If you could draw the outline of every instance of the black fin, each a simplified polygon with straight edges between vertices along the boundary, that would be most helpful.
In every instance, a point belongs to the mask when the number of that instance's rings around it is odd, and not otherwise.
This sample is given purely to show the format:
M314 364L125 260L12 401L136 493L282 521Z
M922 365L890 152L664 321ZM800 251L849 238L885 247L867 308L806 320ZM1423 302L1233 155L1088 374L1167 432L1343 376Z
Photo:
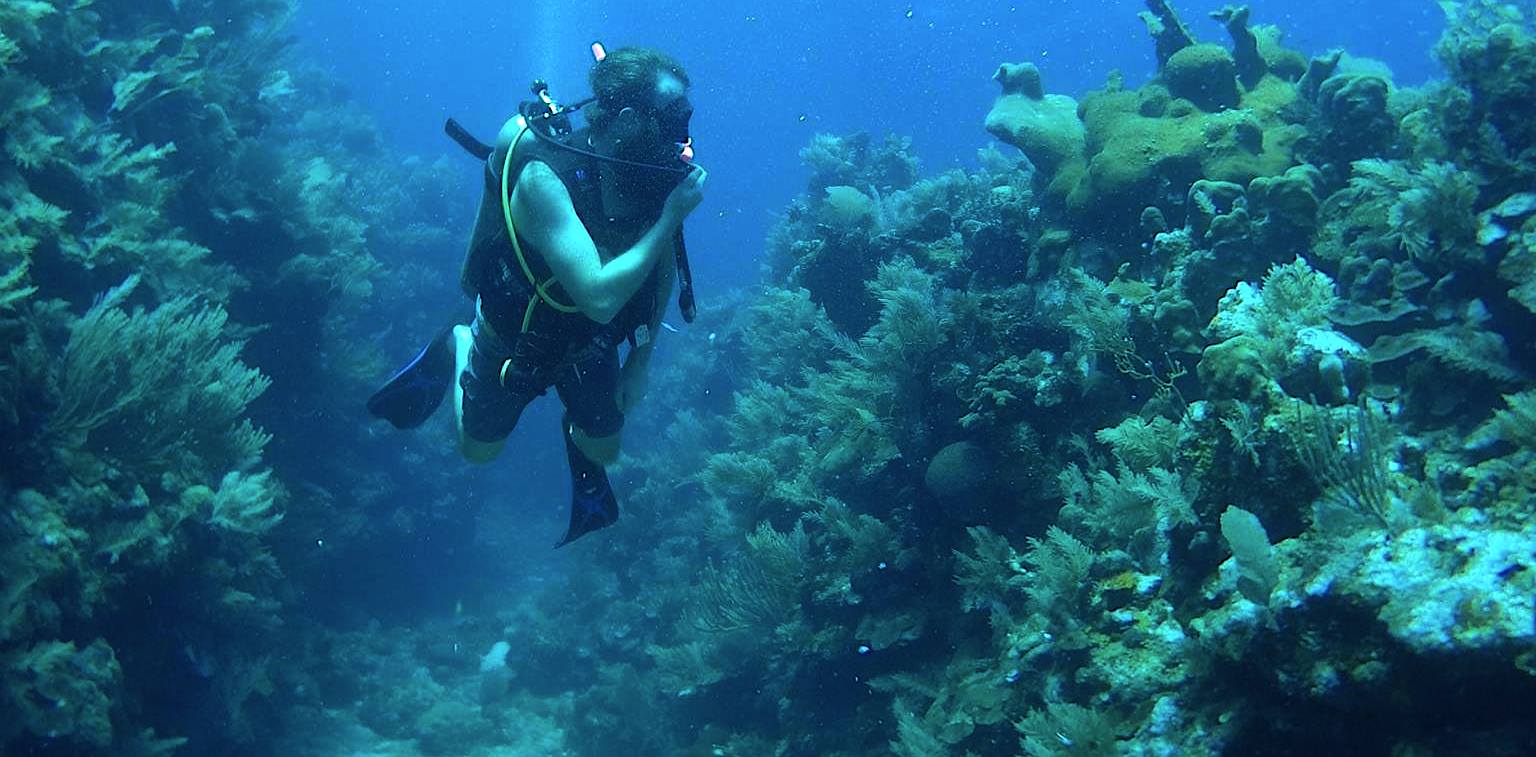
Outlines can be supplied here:
M455 367L452 326L444 329L405 366L392 376L367 402L368 411L374 416L388 421L398 429L413 429L423 424L441 403L454 379Z
M572 485L572 499L568 531L555 548L562 547L586 534L613 524L619 517L618 503L604 468L588 459L576 446L571 436L569 422L562 421L563 431Z

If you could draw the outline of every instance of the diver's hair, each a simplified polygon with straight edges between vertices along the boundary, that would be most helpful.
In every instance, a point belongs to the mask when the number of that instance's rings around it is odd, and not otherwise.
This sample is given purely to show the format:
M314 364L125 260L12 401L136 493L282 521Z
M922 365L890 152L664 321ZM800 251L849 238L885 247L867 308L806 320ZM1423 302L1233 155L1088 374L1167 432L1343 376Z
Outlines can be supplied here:
M670 56L652 48L640 47L624 47L609 52L602 61L594 65L589 75L590 85L597 102L585 109L586 120L594 130L601 131L613 116L626 107L645 107L649 105L661 74L668 73L678 78L685 88L691 85L683 66Z

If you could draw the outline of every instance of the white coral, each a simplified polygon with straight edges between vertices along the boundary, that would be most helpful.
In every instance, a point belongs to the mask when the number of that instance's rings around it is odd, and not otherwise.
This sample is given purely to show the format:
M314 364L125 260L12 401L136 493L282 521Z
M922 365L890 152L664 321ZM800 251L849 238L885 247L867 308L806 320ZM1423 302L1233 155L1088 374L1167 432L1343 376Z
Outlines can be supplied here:
M272 480L270 470L259 473L250 475L235 471L226 474L211 501L210 523L216 527L248 534L261 534L276 526L285 516L278 508L282 492L279 484Z

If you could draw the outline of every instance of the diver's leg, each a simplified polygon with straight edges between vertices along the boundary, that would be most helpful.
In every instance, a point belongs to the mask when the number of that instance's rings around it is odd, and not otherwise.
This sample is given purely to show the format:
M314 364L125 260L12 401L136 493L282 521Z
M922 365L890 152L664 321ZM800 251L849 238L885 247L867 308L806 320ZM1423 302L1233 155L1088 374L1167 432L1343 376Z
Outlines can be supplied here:
M572 423L570 429L572 440L582 454L594 463L605 467L617 461L621 448L621 433L616 433L606 436L597 437L591 436L579 426Z
M554 383L566 408L562 431L564 437L572 485L571 519L567 532L557 546L563 546L591 531L611 525L619 518L619 504L608 479L605 466L617 459L623 418L616 401L619 372L616 351L610 349L596 358L561 368Z
M460 451L465 460L477 465L489 463L498 456L504 444L505 435L493 441L479 441L466 430L465 415L465 383L473 381L469 367L474 350L473 326L461 324L454 327L453 334L455 346L455 370L459 380L455 382L454 391L456 418Z
M566 409L567 431L578 450L592 462L605 467L617 461L621 448L621 432L625 418L617 403L620 366L616 349L609 349L597 357L562 369L554 384Z
M454 330L455 358L458 379L454 395L460 450L467 461L476 464L489 463L497 457L527 404L545 388L534 381L535 371L523 364L524 340L519 339L517 347L509 349L478 312L474 324L456 326Z

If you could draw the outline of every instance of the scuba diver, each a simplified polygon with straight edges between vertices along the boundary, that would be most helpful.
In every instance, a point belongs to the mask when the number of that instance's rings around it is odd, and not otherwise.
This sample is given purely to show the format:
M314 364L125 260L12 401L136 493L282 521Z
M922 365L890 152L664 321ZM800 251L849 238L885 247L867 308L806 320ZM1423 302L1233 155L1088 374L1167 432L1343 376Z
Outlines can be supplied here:
M565 408L562 427L572 482L571 522L558 547L617 520L619 508L604 468L618 457L624 416L644 394L652 352L674 283L680 284L679 307L685 320L692 322L695 309L682 229L683 220L700 204L707 173L692 162L690 82L682 66L661 51L630 47L608 52L594 42L590 98L564 108L553 100L544 81L534 82L533 95L501 129L494 146L481 143L450 118L446 131L466 150L485 161L485 189L460 277L461 288L477 303L472 322L446 328L368 400L368 411L404 430L424 424L451 388L462 454L480 465L495 459L527 404L554 386ZM579 110L586 124L573 129L571 115ZM621 363L619 345L631 345Z

